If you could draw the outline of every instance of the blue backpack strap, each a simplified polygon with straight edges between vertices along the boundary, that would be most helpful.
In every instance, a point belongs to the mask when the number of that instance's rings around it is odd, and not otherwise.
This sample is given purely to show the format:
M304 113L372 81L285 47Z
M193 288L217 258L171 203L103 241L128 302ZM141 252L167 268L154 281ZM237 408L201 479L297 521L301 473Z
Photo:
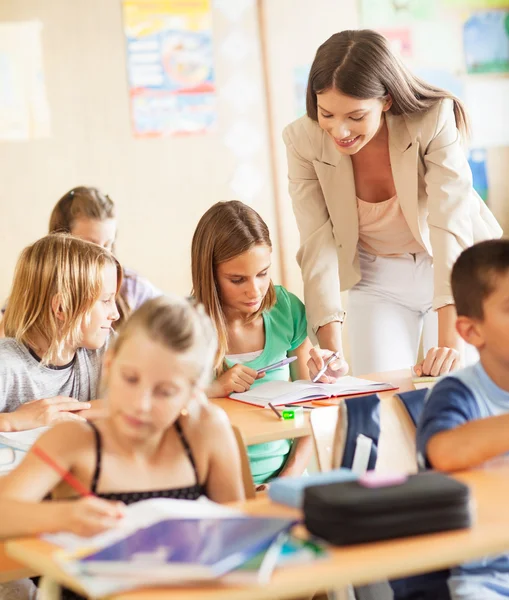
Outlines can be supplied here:
M344 401L346 407L347 421L347 425L346 436L341 466L350 469L352 468L357 442L357 437L361 434L372 440L371 450L367 469L371 470L375 468L377 456L377 450L380 433L380 400L377 394L373 394L366 396L361 396L348 399Z
M425 398L429 390L427 389L421 389L397 394L398 398L402 401L413 423L417 427L418 423L424 407Z

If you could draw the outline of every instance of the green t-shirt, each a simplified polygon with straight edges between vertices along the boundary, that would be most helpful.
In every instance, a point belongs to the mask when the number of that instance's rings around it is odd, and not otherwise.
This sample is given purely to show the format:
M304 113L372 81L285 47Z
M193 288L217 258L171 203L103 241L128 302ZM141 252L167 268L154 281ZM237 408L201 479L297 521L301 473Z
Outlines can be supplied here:
M270 365L287 357L288 353L299 347L307 339L307 324L304 304L294 295L281 286L275 286L277 301L272 309L262 313L265 331L265 344L262 354L254 360L243 363L248 367L257 370ZM274 442L252 445L247 448L254 482L258 485L276 477L283 468L291 448L291 440L280 440ZM254 381L252 388L270 380L290 380L290 369L288 365L267 372L264 378ZM236 363L226 359L227 367L232 367Z

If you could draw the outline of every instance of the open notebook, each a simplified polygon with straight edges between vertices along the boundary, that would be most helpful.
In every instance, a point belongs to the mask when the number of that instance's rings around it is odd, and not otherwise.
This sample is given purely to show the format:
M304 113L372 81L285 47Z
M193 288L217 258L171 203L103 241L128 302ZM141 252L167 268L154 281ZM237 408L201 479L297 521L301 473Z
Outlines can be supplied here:
M237 568L263 551L268 549L281 534L286 534L297 521L291 519L241 515L221 518L175 518L159 521L95 552L70 561L64 560L60 563L64 569L75 577L90 595L97 595L98 587L103 591L113 584L113 589L120 590L153 585L177 584L215 579Z
M17 432L4 432L0 433L0 474L4 474L12 470L21 463L27 452L42 433L46 431L49 427L41 427L35 429Z
M0 444L6 446L27 452L35 442L43 433L49 429L49 427L40 427L33 429L16 432L4 432L0 433Z
M334 384L313 383L309 381L298 380L293 382L285 381L273 381L261 384L246 392L231 394L229 398L261 407L267 407L269 402L276 406L325 398L382 391L396 389L396 386L389 383L379 382L347 376L341 378Z

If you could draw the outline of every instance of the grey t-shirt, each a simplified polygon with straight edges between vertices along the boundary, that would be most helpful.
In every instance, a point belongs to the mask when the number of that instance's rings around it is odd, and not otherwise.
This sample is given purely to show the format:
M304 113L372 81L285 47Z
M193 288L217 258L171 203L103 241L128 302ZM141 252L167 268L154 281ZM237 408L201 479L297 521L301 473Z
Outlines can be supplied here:
M62 368L48 367L41 364L24 345L19 343L13 338L2 338L0 342L0 412L13 412L22 404L28 401L49 398L60 395L70 397L80 401L89 401L97 398L102 361L108 343L98 350L90 350L79 348L71 364ZM111 335L107 342L113 340Z

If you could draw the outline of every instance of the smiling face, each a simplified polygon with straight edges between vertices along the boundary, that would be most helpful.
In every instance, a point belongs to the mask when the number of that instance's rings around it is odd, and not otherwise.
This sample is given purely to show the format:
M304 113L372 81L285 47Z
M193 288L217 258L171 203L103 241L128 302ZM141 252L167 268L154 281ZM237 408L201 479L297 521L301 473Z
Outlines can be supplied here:
M351 97L331 88L317 95L317 106L318 122L321 128L332 138L338 151L343 154L351 155L356 153L373 139L381 129L383 122L383 113L391 107L391 99L362 99Z
M246 316L256 313L260 308L269 288L270 284L271 248L265 245L255 245L247 251L232 259L219 264L216 270L216 274L222 306L225 312L235 312Z
M155 435L164 433L177 419L195 392L197 375L192 353L178 352L149 337L141 328L126 338L114 356L108 355L105 361L105 368L108 384L108 403L111 422L119 433L136 443L148 441Z
M92 307L87 316L83 321L81 328L82 335L81 346L88 349L98 349L103 346L110 333L114 321L118 320L119 316L116 304L117 282L117 270L115 265L111 263L106 263L102 272L102 289L99 297Z

